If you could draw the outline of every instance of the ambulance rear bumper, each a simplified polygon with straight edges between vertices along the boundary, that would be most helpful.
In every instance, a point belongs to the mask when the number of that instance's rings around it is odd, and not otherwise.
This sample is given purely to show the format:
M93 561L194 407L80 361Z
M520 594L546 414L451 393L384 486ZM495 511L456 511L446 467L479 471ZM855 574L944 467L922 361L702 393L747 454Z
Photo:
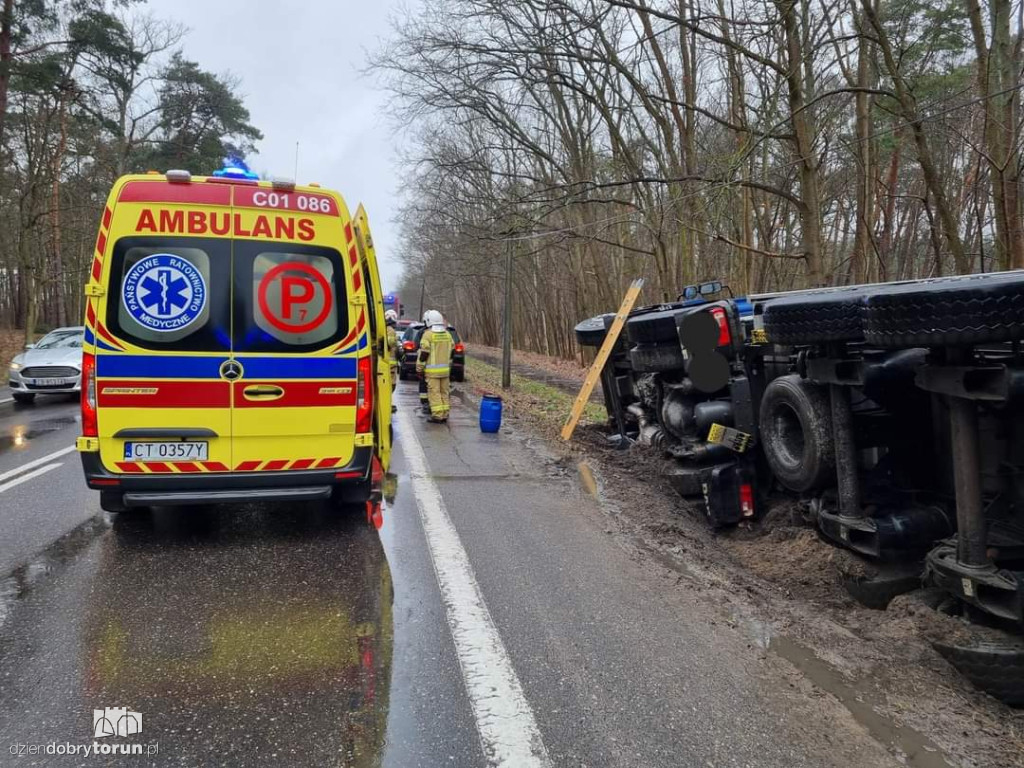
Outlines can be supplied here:
M104 469L98 452L82 452L81 457L87 485L94 490L123 495L125 506L179 505L277 500L299 500L327 498L334 487L355 485L369 481L373 454L373 447L356 447L350 463L327 470L303 470L225 473L151 474L144 475L116 474Z

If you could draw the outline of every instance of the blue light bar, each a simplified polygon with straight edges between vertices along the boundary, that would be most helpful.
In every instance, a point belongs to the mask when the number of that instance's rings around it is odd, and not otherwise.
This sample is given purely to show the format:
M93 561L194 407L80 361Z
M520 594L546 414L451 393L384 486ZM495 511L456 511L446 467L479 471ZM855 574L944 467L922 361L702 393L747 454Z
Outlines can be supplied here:
M211 174L215 177L254 180L258 180L259 176L257 173L238 167L231 166L216 170Z
M259 175L249 169L244 160L238 157L228 157L224 159L224 167L213 172L212 176L220 178L227 178L251 180L259 180Z

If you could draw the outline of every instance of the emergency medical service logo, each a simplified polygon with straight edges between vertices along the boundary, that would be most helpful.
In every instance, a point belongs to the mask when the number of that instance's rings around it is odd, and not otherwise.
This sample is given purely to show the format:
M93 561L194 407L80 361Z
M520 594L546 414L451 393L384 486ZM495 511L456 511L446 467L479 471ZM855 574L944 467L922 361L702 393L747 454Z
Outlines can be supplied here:
M125 277L122 290L124 305L129 313L140 325L157 332L174 332L188 327L201 317L206 306L208 295L206 283L198 269L188 261L172 254L161 253L148 256L134 265Z

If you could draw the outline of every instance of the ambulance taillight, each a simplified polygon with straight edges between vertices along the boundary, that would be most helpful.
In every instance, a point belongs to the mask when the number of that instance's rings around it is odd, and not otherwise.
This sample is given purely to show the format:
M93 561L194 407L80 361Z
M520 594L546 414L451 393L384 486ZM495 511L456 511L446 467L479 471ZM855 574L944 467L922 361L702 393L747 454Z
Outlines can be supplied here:
M373 402L372 385L372 362L370 357L365 357L358 360L356 395L356 433L367 433L372 431Z
M84 437L98 437L96 406L97 402L96 383L96 360L94 355L90 353L83 353L81 377L81 403L82 433Z

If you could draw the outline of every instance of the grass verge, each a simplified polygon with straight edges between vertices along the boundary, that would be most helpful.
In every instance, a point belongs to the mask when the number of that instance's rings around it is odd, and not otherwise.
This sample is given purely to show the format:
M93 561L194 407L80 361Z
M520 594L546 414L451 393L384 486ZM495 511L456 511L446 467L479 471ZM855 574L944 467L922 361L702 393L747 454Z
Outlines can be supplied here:
M496 393L501 395L506 412L541 429L547 434L559 433L573 407L574 397L552 386L529 379L512 372L512 390L501 391L501 372L499 368L467 356L467 388L478 394ZM579 427L604 423L608 420L603 406L588 402L579 421Z

